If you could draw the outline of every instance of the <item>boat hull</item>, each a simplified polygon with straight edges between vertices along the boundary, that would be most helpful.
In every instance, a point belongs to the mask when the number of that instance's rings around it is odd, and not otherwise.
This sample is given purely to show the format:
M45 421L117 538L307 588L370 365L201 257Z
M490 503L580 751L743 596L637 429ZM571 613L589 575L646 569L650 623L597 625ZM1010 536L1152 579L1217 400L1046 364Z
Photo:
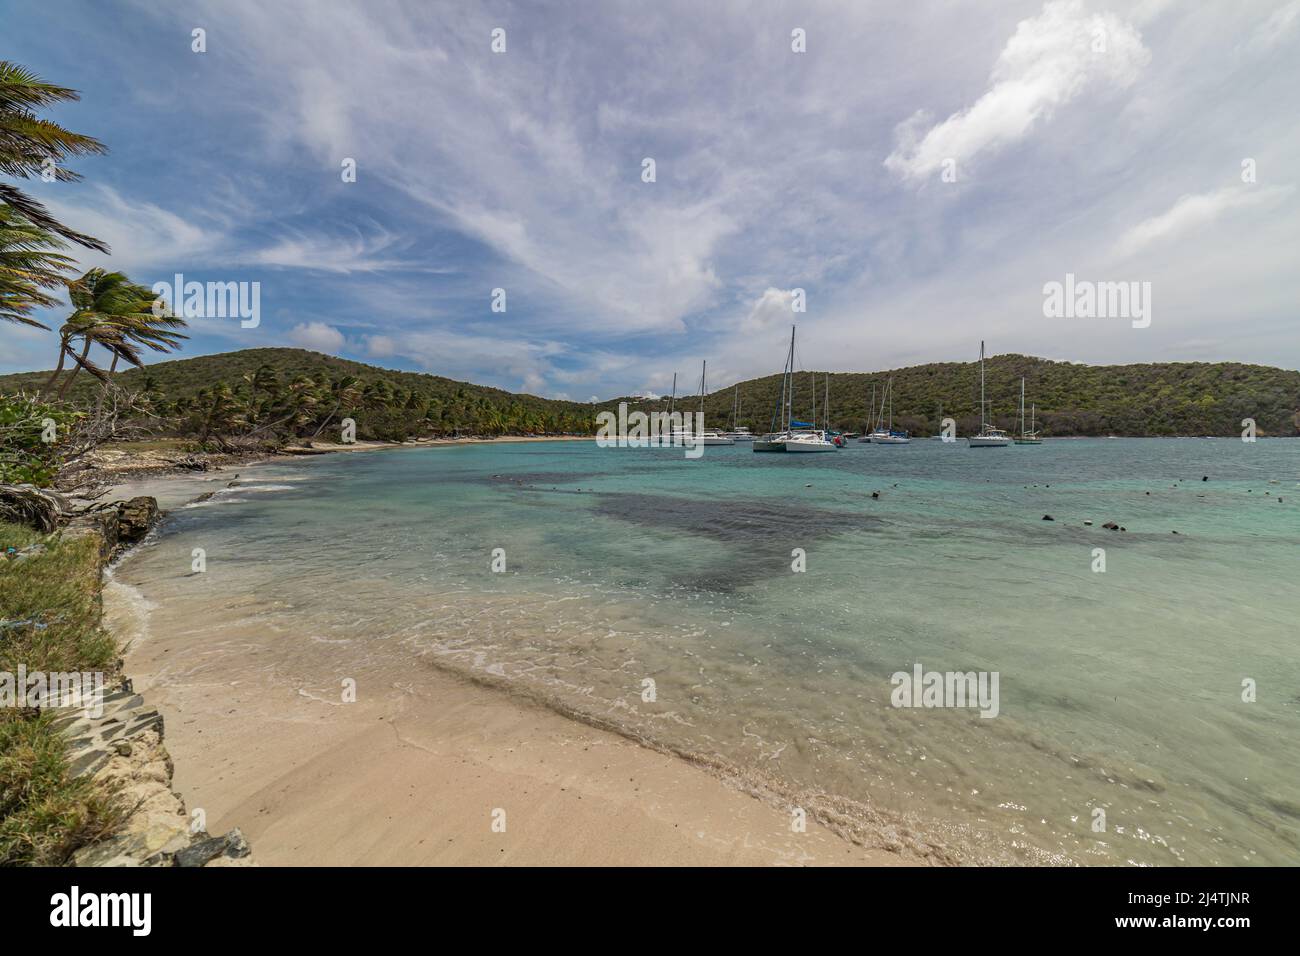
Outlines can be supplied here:
M773 440L755 439L752 444L752 450L755 452L786 452L785 442L780 440Z
M986 447L1006 447L1011 444L1011 440L1007 438L988 437L972 436L967 439L969 447L975 448Z
M829 442L797 441L788 441L784 443L786 453L793 453L834 452L837 446Z

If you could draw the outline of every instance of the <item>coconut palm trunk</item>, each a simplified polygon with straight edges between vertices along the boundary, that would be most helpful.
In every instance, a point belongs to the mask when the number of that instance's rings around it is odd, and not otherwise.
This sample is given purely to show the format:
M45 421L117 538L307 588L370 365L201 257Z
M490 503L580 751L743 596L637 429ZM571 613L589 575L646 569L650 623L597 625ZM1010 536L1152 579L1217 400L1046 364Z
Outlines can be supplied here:
M48 380L44 384L41 390L45 392L52 390L54 384L63 370L68 352L68 344L66 340L61 340L60 343L58 362L55 369Z
M77 360L77 364L70 372L67 378L65 378L58 392L58 398L62 399L73 381L84 366L86 360L93 340L90 336L87 336L81 353Z

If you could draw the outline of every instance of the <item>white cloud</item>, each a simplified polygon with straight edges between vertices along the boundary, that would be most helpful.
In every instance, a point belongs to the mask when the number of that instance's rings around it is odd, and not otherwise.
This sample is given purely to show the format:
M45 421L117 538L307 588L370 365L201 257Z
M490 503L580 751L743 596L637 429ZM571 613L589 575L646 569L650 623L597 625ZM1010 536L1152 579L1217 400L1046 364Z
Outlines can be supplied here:
M769 287L754 303L740 325L743 330L751 331L768 330L778 326L787 326L793 323L797 317L792 308L793 298L793 290L782 290Z
M1137 30L1111 13L1086 15L1081 0L1052 0L1037 17L1021 21L993 67L989 88L974 104L926 130L929 115L919 111L897 127L898 147L885 159L885 166L903 179L920 179L941 169L948 158L955 161L959 170L968 166L983 152L996 150L1024 138L1039 121L1049 119L1055 110L1074 99L1093 82L1122 88L1131 85L1151 58Z
M322 322L314 321L295 325L289 332L289 339L295 344L303 348L335 355L343 349L345 342L343 334L335 328Z
M1300 20L1300 0L1291 0L1278 8L1263 22L1259 24L1250 38L1243 44L1242 49L1250 55L1264 55L1284 42Z
M254 249L236 257L241 263L345 274L394 270L428 269L416 260L382 255L386 251L401 245L394 234L376 226L370 233L354 230L351 235L342 236L298 230L288 231L268 246Z
M1222 188L1214 192L1182 196L1165 212L1144 220L1127 231L1117 243L1116 252L1122 256L1131 255L1154 243L1177 238L1204 226L1231 212L1254 207L1270 207L1295 191L1293 186L1261 186L1244 184Z
M220 223L206 216L196 216L176 212L137 198L124 196L111 186L98 185L67 199L41 197L59 220L75 225L77 230L108 242L112 256L80 251L77 256L82 268L100 266L133 273L180 260L205 256L219 246L225 237Z

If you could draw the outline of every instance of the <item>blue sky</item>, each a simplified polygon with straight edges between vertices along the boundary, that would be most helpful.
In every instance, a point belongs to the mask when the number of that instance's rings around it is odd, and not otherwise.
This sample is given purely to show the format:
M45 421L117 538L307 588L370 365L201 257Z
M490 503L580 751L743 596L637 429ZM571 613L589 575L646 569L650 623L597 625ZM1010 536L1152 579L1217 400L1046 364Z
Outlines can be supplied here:
M1167 0L856 3L247 3L5 2L0 2L0 53L83 93L55 118L108 143L110 155L73 162L84 183L28 183L69 225L110 241L113 256L81 255L83 266L108 264L147 284L171 278L261 282L262 324L252 330L222 319L196 319L184 355L283 345L310 347L364 361L574 400L667 390L676 370L690 390L706 357L712 386L780 370L790 322L798 321L801 367L852 371L976 357L981 337L991 350L1094 363L1237 360L1300 367L1296 314L1300 293L1300 123L1300 0L1211 4ZM1151 281L1153 323L1043 317L1043 286L1070 273L1095 281ZM5 326L0 372L53 366L53 335ZM807 313L791 314L791 289L806 290ZM506 289L507 312L490 311L492 289ZM206 29L207 53L191 52L193 28ZM343 159L357 160L357 182L341 181ZM491 52L492 29L506 30L506 52ZM644 158L656 160L656 182L641 181ZM806 53L791 50L793 29L806 31ZM943 181L944 159L955 160L956 182ZM1241 181L1248 158L1256 181Z

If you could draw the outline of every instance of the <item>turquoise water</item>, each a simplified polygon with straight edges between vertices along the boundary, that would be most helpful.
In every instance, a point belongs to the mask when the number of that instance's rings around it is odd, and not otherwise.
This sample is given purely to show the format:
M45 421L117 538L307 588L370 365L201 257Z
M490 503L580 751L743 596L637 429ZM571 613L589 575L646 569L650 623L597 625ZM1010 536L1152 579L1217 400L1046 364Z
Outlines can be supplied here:
M1300 863L1300 587L1300 442L1285 440L1073 440L993 450L921 440L909 446L854 445L831 456L754 455L747 446L711 448L696 462L674 449L599 449L592 443L495 444L332 456L250 469L247 483L173 513L163 532L119 572L161 610L214 638L232 627L254 625L281 636L287 652L273 664L284 681L305 682L369 659L410 661L412 681L430 663L481 677L696 760L772 801L803 806L853 840L922 848L945 860L1222 865ZM920 663L926 671L998 672L998 716L987 720L976 709L891 707L891 675ZM209 571L189 575L192 548L204 547ZM505 572L491 571L494 548L504 549ZM1095 548L1105 548L1106 572L1093 572ZM804 549L806 571L792 571L793 549ZM1254 703L1241 699L1246 679L1258 687ZM655 701L642 700L645 679L654 680Z

